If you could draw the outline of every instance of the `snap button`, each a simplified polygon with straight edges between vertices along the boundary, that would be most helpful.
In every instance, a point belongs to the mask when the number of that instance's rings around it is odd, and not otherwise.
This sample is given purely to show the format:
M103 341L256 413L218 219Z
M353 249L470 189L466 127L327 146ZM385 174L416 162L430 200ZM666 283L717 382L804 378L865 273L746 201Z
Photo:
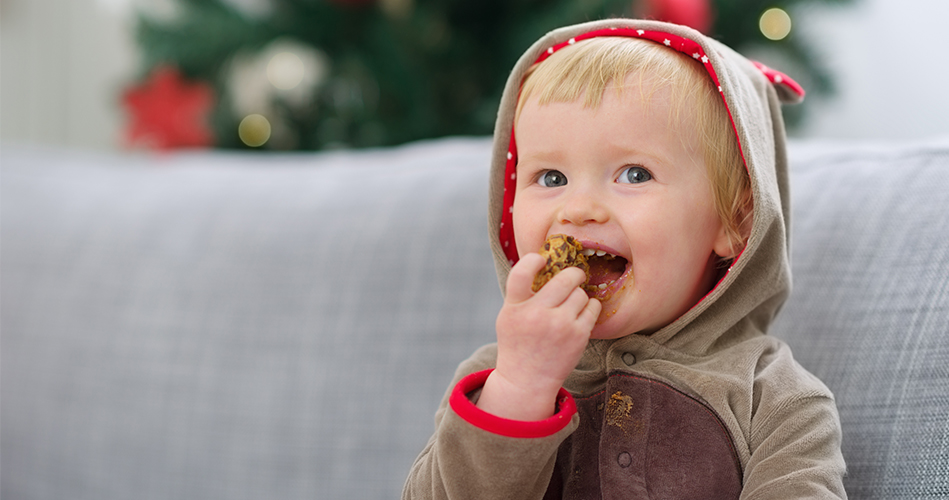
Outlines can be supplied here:
M629 452L621 452L617 458L618 465L623 468L628 468L632 462L632 458Z
M634 354L629 352L627 352L622 355L622 360L627 366L631 366L635 364L636 362L636 358Z

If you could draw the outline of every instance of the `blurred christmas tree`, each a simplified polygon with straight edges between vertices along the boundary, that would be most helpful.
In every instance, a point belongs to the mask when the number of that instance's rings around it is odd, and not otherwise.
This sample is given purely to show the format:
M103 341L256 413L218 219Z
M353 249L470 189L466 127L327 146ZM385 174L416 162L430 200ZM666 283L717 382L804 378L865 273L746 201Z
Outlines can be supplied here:
M787 34L787 10L796 4L819 2L843 3L847 0L183 0L173 0L175 15L158 18L142 13L136 30L144 61L142 82L154 71L178 70L187 81L211 85L215 103L208 119L216 147L261 147L271 149L316 149L391 145L419 139L455 135L484 135L492 132L498 99L508 74L519 55L536 39L555 27L601 18L625 16L648 17L689 24L738 49L765 47L796 67L789 74L810 84L808 90L820 93L831 89L831 79L801 39ZM770 21L761 16L772 8Z

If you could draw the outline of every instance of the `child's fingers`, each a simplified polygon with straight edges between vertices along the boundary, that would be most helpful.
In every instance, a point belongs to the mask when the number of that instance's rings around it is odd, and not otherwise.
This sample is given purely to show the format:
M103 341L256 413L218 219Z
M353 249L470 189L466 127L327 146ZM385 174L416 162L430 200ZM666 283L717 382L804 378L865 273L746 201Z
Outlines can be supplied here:
M602 304L599 300L587 298L587 302L584 308L580 313L577 320L589 331L591 331L595 325L600 313L602 309Z
M535 275L543 268L546 262L544 258L536 253L528 253L520 258L517 264L513 266L509 274L506 284L506 301L513 303L519 303L531 298L534 294L531 288Z
M564 303L573 292L579 292L586 299L586 295L582 290L578 288L586 279L585 273L578 268L569 268L563 270L546 283L540 291L536 294L538 302L549 307L557 307Z
M568 297L559 305L565 312L573 315L573 317L578 317L586 306L588 301L590 300L584 291L578 287L573 288Z

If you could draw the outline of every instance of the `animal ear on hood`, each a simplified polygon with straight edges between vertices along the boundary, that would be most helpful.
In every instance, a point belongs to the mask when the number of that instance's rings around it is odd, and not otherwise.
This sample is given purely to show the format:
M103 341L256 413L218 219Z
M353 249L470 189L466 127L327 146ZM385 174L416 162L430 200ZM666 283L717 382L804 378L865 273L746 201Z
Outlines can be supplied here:
M769 67L757 61L751 61L755 67L759 69L771 83L776 90L779 100L784 104L798 104L802 102L805 96L805 92L802 86L785 74L779 71Z

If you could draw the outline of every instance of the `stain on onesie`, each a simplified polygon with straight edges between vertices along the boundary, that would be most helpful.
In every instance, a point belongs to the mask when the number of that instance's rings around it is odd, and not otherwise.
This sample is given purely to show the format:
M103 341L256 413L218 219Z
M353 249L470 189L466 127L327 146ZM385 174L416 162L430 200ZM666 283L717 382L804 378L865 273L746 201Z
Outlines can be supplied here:
M610 425L625 429L624 425L628 422L633 405L633 401L631 397L623 394L620 390L610 396L606 409L605 416L607 425Z

